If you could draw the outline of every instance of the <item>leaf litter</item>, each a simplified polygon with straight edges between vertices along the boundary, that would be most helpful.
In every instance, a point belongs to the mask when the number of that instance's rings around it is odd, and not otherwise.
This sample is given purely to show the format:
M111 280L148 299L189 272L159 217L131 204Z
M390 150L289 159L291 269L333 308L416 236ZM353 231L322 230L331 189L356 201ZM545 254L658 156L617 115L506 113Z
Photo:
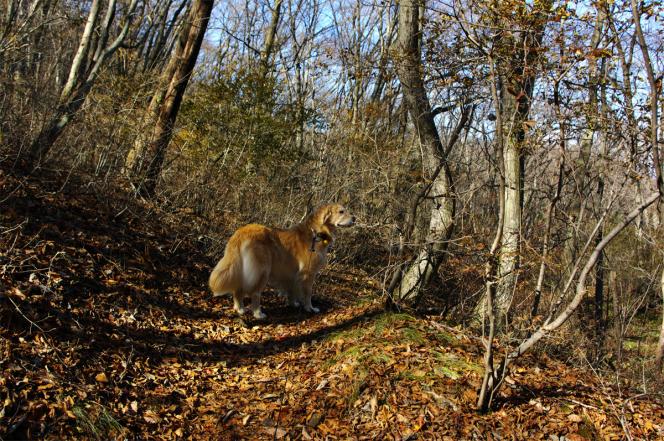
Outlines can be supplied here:
M123 196L120 190L110 199L71 183L63 187L57 179L28 179L3 171L0 175L0 333L0 435L1 439L394 439L487 439L598 440L659 439L664 436L664 414L660 397L644 396L633 399L602 386L592 374L547 358L530 356L514 369L495 411L482 417L473 410L481 377L482 349L478 339L441 324L434 318L381 312L377 282L361 269L335 263L325 270L316 288L322 313L314 316L291 309L273 291L263 295L268 320L239 319L232 311L230 299L212 299L206 289L207 275L214 262L196 236L153 206Z

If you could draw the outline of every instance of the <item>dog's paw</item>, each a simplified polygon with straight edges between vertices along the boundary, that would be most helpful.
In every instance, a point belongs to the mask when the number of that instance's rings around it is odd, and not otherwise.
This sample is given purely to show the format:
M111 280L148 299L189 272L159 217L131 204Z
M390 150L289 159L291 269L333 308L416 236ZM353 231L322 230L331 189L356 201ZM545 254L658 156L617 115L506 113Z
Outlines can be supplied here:
M320 309L312 306L304 308L306 311L312 313L319 313L320 311Z
M253 314L254 318L261 320L265 319L267 317L265 313L264 313L260 310L256 310L258 311L254 311Z
M248 310L244 307L238 307L234 308L237 314L241 316L245 314L247 311Z
M300 301L296 300L292 300L290 301L289 302L290 306L296 308L301 306Z

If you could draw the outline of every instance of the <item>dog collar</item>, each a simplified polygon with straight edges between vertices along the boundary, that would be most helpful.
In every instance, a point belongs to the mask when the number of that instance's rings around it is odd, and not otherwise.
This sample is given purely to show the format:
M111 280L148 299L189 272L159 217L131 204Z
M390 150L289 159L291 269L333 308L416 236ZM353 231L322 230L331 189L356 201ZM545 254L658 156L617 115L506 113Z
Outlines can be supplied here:
M315 252L315 243L317 242L318 236L316 232L312 228L312 238L310 251L313 252Z
M316 231L312 229L312 239L310 251L315 253L315 243L318 242L322 242L323 246L327 246L330 242L329 236L328 236L324 233L320 233L314 232Z

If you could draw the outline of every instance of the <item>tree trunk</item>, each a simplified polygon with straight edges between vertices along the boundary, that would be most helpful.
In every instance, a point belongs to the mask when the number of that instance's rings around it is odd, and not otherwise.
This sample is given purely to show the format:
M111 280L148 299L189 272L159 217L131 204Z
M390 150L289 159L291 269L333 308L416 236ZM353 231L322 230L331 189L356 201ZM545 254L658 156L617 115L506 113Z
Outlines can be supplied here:
M153 25L151 25L150 32L146 34L141 52L142 63L140 68L145 73L162 68L167 61L167 56L177 37L173 38L177 28L182 22L180 16L184 11L186 15L188 11L186 7L189 3L187 0L181 0L179 5L175 7L174 11L169 18L169 13L174 0L163 0L162 8ZM138 62L135 67L139 67Z
M604 251L598 256L598 261L595 267L595 289L594 298L595 320L595 340L598 361L602 356L607 326L607 312L604 307L606 302L605 297L605 253ZM607 119L607 114L609 106L607 100L606 86L607 80L606 76L607 72L606 63L602 63L600 74L596 76L599 81L595 80L595 84L600 83L599 94L600 102L599 111L601 124L597 124L597 129L600 146L599 156L603 159L608 157L608 147L605 134L605 128L602 126ZM597 203L600 207L604 205L605 175L604 167L601 163L598 168ZM600 228L598 232L597 243L600 243L603 238L604 233L604 229ZM592 70L596 71L596 67ZM591 111L596 108L594 106Z
M564 250L571 269L577 259L577 246L579 242L576 238L578 232L583 222L583 216L585 205L590 193L586 187L588 170L592 153L593 142L598 128L598 85L599 81L597 59L593 58L588 60L588 101L586 111L586 127L581 136L578 158L573 165L572 182L577 196L571 199L570 206L568 210L572 218L568 225ZM590 43L590 50L598 49L603 33L603 24L605 20L605 10L597 7L597 15Z
M370 99L373 102L378 102L380 101L387 82L387 70L389 58L389 48L392 44L394 38L398 16L395 14L394 18L390 19L387 29L384 33L380 35L380 52L377 70L377 75ZM383 6L384 10L388 10L389 5L386 2Z
M501 120L503 125L501 132L502 136L504 171L504 213L502 238L498 260L498 277L495 301L498 326L507 324L509 307L516 287L519 264L523 202L523 179L525 172L524 140L536 75L537 50L541 43L548 15L552 2L547 0L540 5L541 9L530 17L529 29L521 31L516 38L514 33L505 33L499 37L495 44L500 48L500 57L498 63ZM501 18L499 22L506 21Z
M424 86L420 44L422 35L420 25L423 2L419 0L405 0L400 3L395 58L397 74L403 89L404 100L416 131L424 153L424 167L432 181L425 196L432 201L433 206L431 210L428 233L425 246L418 252L417 256L402 273L396 273L390 288L390 295L400 300L415 300L436 271L441 262L442 255L453 232L455 211L455 198L452 179L449 167L446 161L446 152L442 145L434 120L430 103Z
M68 78L60 94L59 102L56 109L54 117L49 122L44 129L42 129L33 142L31 148L31 154L38 160L48 152L71 119L71 116L82 107L85 94L77 93L73 100L72 95L80 80L81 72L83 68L82 63L87 56L91 45L92 36L99 13L100 0L93 0L88 15L85 27L76 53L72 61Z
M655 73L649 52L648 44L645 39L642 29L640 20L641 12L636 0L631 0L632 15L635 27L635 31L644 62L649 85L650 117L650 127L649 140L651 144L653 163L655 169L656 181L658 190L662 198L664 198L664 178L662 174L661 159L659 154L658 135L658 100L661 95L662 87L662 78L657 79Z
M661 326L659 339L656 351L655 360L656 368L657 372L661 374L664 363L664 270L662 270L661 278L660 283L660 288L662 296L662 322Z
M499 279L496 291L496 306L498 313L499 327L505 326L507 314L517 280L517 271L519 263L519 252L521 228L523 189L523 184L522 180L524 159L521 149L522 140L510 135L504 145L504 154L503 158L505 186L504 199L504 214L502 240L499 255L499 262L498 269Z
M279 25L283 0L276 0L273 9L270 25L265 35L263 47L260 54L261 74L263 78L267 77L272 67L271 59L275 44L276 37Z
M435 204L431 211L429 227L425 245L403 274L396 295L400 300L414 300L423 289L427 286L442 260L442 253L446 248L453 229L455 208L452 194L453 186L451 179L451 173L446 162L443 168L433 180L430 191Z
M166 88L161 88L154 95L146 112L146 120L154 125L147 139L139 137L127 156L125 164L126 169L137 188L138 192L148 197L153 197L156 189L157 181L161 172L168 145L171 139L173 129L182 100L184 94L195 65L207 27L213 5L213 0L196 0L182 29L180 39L162 79L162 84L169 84Z

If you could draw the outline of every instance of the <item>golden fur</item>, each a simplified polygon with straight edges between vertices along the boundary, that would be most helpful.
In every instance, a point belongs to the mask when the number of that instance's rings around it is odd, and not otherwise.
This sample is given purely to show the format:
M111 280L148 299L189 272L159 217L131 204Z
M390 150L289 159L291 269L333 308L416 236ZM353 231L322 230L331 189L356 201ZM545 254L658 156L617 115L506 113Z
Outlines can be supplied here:
M315 277L326 262L328 249L338 227L347 227L354 224L356 218L349 214L345 208L337 203L319 207L301 223L289 229L278 229L256 224L249 224L238 229L231 237L226 246L223 258L219 261L210 276L209 286L216 297L230 292L233 296L235 309L240 315L246 312L243 303L244 298L250 297L253 316L261 319L266 317L260 307L260 296L266 285L287 292L291 305L302 305L307 312L320 312L311 305L312 289Z

